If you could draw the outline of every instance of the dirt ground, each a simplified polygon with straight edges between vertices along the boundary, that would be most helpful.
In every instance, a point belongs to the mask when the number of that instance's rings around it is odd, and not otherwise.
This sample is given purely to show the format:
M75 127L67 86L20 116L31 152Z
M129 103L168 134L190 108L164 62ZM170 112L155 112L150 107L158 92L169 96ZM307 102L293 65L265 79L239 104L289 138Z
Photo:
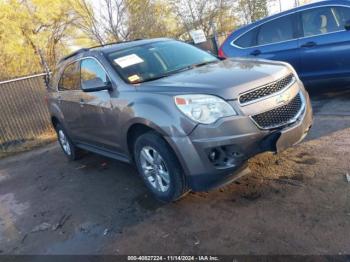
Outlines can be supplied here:
M164 205L156 202L149 196L145 187L132 166L92 154L86 156L78 162L67 162L56 143L37 150L0 160L0 253L5 254L230 254L350 254L350 183L346 178L346 173L350 173L350 88L326 92L315 91L312 96L315 115L314 126L308 138L301 144L278 155L265 153L250 160L251 174L228 186L208 193L191 193L176 203Z

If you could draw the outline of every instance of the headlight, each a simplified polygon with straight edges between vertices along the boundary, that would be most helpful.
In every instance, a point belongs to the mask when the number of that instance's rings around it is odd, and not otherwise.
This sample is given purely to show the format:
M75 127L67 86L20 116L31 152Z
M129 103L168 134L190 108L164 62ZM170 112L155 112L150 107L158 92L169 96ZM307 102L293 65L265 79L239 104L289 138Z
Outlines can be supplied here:
M181 95L175 97L175 103L181 112L183 113L191 119L197 122L204 124L211 124L215 122L220 118L225 117L237 115L234 109L225 101L215 96L209 95Z

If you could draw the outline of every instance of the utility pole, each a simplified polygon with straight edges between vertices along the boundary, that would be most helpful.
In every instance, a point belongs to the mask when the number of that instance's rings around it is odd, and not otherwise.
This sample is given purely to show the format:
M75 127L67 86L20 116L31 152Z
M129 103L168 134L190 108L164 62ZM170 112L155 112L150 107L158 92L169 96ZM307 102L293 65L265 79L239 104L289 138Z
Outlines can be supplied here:
M279 0L279 7L281 13L282 11L282 5L281 0Z

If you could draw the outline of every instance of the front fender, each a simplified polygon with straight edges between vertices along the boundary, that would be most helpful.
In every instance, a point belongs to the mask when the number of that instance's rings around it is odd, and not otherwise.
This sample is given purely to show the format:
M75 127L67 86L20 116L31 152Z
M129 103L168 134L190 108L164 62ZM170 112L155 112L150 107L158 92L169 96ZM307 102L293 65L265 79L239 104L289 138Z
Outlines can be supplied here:
M63 127L65 127L64 125L65 121L64 120L64 116L59 106L54 100L49 100L48 107L50 114L51 119L54 118L56 118Z
M136 124L141 124L155 130L163 136L166 137L185 137L190 134L197 124L189 119L177 109L172 96L153 94L148 94L140 95L139 92L138 98L124 108L121 112L120 125L122 133L122 139L121 144L123 144L123 148L127 148L127 135L130 128Z
M122 121L125 119L123 124L120 126L128 127L136 123L144 124L152 128L158 129L159 132L165 136L181 137L186 136L198 125L192 121L178 110L173 100L173 96L143 93L144 95L139 93L138 98L127 106L123 111Z

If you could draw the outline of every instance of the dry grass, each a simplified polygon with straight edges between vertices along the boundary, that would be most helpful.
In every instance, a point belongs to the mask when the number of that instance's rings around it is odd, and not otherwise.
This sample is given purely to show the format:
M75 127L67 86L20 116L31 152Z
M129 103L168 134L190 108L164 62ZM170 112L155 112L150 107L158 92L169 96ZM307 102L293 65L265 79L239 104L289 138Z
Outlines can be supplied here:
M53 131L49 131L51 132L44 133L38 136L34 139L28 140L20 144L6 148L4 151L0 151L0 159L3 158L16 154L32 150L39 147L46 145L56 140L57 138L56 133Z

